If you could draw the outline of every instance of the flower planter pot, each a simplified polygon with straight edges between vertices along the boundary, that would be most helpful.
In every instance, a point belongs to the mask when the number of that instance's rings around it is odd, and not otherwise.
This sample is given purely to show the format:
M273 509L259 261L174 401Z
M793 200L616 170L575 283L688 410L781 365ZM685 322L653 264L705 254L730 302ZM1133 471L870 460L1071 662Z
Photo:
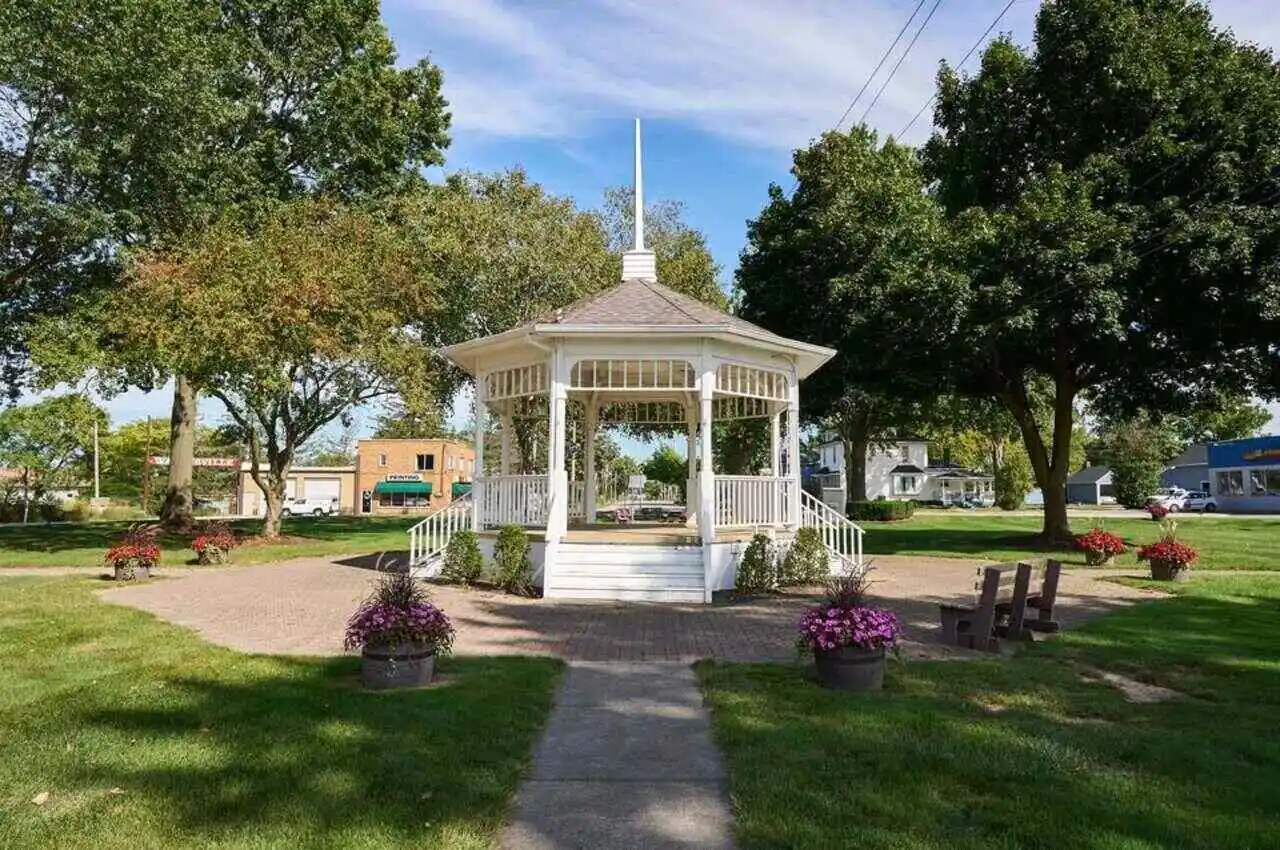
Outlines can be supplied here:
M118 565L114 567L114 579L117 581L123 581L149 579L150 575L150 567L145 565L140 565L130 568Z
M361 681L367 688L380 689L424 686L432 681L436 656L435 650L420 643L409 643L396 645L378 644L366 646L362 649Z
M857 691L876 691L882 689L886 662L885 648L867 649L856 646L844 646L829 650L815 649L815 661L819 677L825 686L836 690Z
M1190 569L1175 561L1151 560L1150 565L1152 579L1162 581L1186 581L1190 576Z
M1096 567L1110 567L1114 565L1115 556L1109 554L1097 552L1086 551L1085 554L1086 565Z
M209 548L198 554L197 559L198 565L220 565L228 563L230 560L229 553L220 549Z

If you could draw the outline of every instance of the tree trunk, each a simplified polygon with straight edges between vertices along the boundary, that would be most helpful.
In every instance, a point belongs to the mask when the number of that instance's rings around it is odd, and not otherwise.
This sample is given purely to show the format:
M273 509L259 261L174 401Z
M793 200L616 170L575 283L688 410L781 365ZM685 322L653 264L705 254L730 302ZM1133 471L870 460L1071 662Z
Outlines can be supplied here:
M184 376L176 376L171 420L170 459L168 481L160 516L161 522L167 526L177 528L191 527L194 519L192 494L197 414L197 395L195 389Z
M264 523L261 537L265 539L274 539L279 536L281 525L281 512L283 508L285 478L272 473L266 477L266 487L262 488L265 502Z
M1032 467L1036 484L1041 490L1043 499L1042 530L1039 536L1042 544L1051 547L1069 546L1074 541L1066 510L1066 480L1070 471L1070 454L1074 412L1075 392L1071 383L1063 377L1055 380L1054 408L1051 447L1046 447L1028 400L1024 383L1002 397L1018 424Z

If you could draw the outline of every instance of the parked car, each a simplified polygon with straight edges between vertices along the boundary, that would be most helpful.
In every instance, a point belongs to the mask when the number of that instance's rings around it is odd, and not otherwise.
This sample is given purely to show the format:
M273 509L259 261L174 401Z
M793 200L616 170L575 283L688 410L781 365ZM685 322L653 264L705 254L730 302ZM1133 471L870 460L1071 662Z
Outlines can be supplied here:
M1161 505L1171 512L1176 512L1186 508L1186 501L1189 494L1187 490L1177 487L1159 489L1148 501L1148 505Z
M1197 491L1189 493L1183 507L1184 510L1214 513L1217 509L1216 499L1210 494L1205 492Z
M319 517L337 515L340 511L338 499L325 499L297 498L286 503L282 508L281 517L309 515Z

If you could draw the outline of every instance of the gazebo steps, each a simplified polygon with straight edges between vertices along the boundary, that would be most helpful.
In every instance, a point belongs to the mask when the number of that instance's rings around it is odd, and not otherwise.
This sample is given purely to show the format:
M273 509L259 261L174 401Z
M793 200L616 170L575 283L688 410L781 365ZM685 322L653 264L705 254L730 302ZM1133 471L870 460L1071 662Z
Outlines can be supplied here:
M704 601L704 572L701 546L683 546L562 543L556 550L555 562L550 571L550 586L543 589L547 597L700 603Z

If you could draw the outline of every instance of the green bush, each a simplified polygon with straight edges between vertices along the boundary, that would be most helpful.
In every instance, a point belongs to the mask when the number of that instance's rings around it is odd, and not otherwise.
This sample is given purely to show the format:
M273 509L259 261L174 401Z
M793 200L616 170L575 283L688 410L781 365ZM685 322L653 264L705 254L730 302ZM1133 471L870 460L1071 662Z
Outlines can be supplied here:
M778 585L778 564L772 541L764 534L756 534L749 543L741 558L737 568L735 579L735 593L747 596L766 594L774 591Z
M497 585L505 590L518 595L533 595L532 566L528 536L522 527L515 525L506 525L501 528L494 549L494 560Z
M805 527L798 530L779 568L778 583L783 586L804 586L821 584L829 578L830 572L828 553L817 528Z
M889 521L909 519L914 515L915 503L908 500L876 500L874 501L857 501L849 502L846 507L847 516L853 521Z
M1025 452L1014 450L1006 453L1004 462L995 470L994 477L995 505L1003 510L1016 510L1021 508L1033 485L1032 469Z
M468 530L463 530L455 533L445 548L440 576L445 581L470 585L480 577L483 569L484 561L475 532Z

